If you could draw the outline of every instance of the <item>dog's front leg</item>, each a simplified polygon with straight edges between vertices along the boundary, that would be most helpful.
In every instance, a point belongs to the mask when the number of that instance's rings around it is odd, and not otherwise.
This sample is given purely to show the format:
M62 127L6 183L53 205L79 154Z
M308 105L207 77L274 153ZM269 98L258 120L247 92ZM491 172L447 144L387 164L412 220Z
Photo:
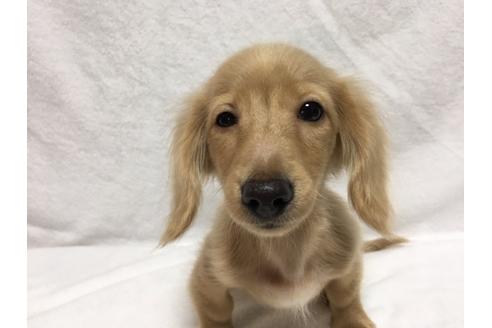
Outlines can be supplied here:
M362 273L361 264L359 260L350 271L346 275L331 281L328 284L325 288L325 293L329 301L332 316L331 323L331 328L375 328L374 323L369 319L362 306L360 299L360 284Z
M201 328L232 328L232 323L231 321L233 305L232 299L226 287L219 282L212 270L210 265L206 263L206 259L202 256L197 262L193 272L190 286L194 305L198 314Z

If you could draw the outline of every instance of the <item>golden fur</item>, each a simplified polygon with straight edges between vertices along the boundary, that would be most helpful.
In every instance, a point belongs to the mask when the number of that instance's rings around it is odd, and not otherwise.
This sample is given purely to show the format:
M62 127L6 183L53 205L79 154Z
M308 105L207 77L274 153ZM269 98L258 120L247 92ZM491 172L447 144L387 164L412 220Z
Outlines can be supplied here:
M214 75L190 100L180 117L175 131L172 150L174 200L167 228L161 239L162 245L179 237L191 224L200 203L202 181L209 176L215 176L222 185L225 197L212 230L207 238L192 275L191 290L201 327L231 327L232 299L227 290L238 288L245 290L261 303L280 308L301 307L322 293L329 299L332 315L332 327L375 327L360 305L359 292L362 269L361 255L363 250L358 225L349 213L345 203L325 186L326 179L343 169L347 170L350 179L348 189L350 202L362 220L383 235L382 239L365 244L365 250L376 250L404 240L391 234L391 210L386 187L387 174L385 133L371 103L354 81L341 77L302 50L282 44L266 44L245 49L228 59ZM268 178L287 175L295 187L295 195L286 212L280 216L281 226L275 229L264 229L257 225L251 214L241 203L241 184L249 178ZM326 115L317 122L306 122L298 119L297 112L304 101L318 101L323 107ZM215 125L216 116L225 109L238 116L238 124L225 129Z

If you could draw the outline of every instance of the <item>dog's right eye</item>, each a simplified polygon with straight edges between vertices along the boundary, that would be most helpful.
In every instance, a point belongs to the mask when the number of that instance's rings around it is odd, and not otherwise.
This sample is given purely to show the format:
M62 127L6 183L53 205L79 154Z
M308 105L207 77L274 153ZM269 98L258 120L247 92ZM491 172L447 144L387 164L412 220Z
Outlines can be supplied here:
M226 111L219 114L216 119L216 124L221 127L229 127L237 123L237 118L233 113Z

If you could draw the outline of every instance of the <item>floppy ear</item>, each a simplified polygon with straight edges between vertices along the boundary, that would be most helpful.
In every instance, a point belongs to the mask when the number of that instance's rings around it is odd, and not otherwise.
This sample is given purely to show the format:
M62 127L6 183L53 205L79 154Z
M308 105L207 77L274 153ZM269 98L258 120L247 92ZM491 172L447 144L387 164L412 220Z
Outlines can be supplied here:
M350 201L357 213L365 223L383 235L391 235L391 219L392 209L388 198L387 187L386 138L385 132L371 103L354 81L344 79L339 81L334 88L334 93L339 126L335 155L339 162L347 171L349 175L349 181L348 192Z
M209 164L207 152L206 133L206 107L204 95L200 93L192 97L189 101L188 105L178 119L174 132L171 149L171 161L172 183L173 196L171 213L168 218L167 227L160 239L160 245L163 246L168 242L176 239L182 235L192 222L199 206L201 197L202 182L209 170Z

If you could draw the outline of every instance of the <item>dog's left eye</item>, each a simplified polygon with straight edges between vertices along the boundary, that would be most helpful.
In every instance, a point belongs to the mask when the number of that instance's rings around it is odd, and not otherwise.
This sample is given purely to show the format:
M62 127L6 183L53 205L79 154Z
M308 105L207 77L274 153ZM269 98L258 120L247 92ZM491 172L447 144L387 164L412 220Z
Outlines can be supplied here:
M323 107L317 102L313 101L309 101L307 102L306 102L300 107L298 115L299 118L305 121L317 121L322 117L324 110L323 112Z

